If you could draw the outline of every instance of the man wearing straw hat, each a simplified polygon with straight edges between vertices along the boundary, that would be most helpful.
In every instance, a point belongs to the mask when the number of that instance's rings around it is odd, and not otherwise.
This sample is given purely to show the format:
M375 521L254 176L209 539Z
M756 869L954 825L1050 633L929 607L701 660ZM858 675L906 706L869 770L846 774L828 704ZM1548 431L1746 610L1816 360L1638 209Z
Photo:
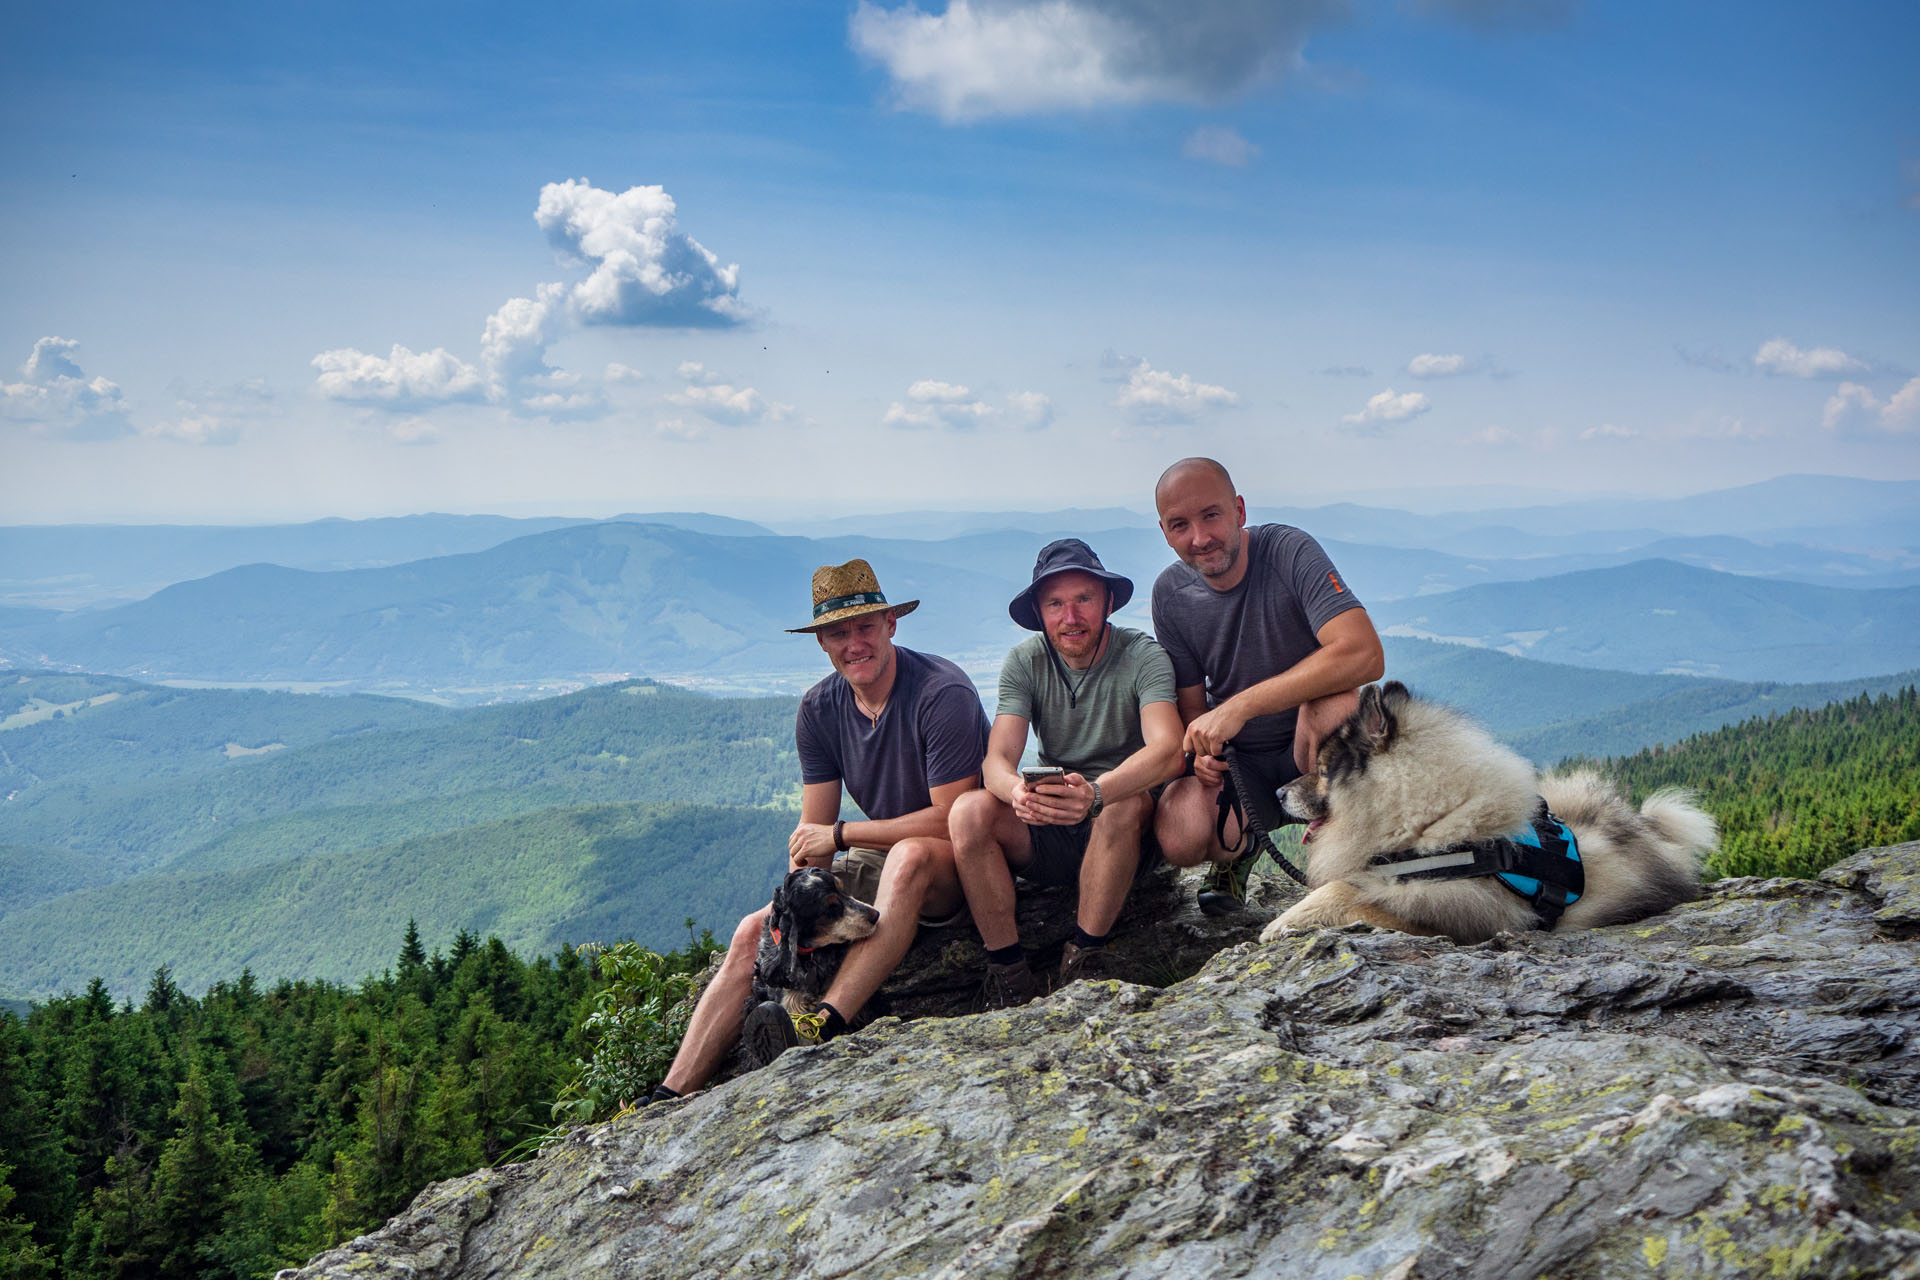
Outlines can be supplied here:
M789 838L790 866L834 866L849 892L879 908L880 921L872 936L852 945L819 1010L796 1026L782 1006L769 1001L745 1015L749 1056L762 1065L794 1043L820 1043L842 1032L897 965L921 923L949 923L965 906L947 834L949 809L960 795L977 787L988 729L975 687L958 665L893 644L897 619L915 610L918 600L889 604L868 562L857 559L814 572L812 620L791 633L814 635L835 671L803 694L795 731L803 785L800 822ZM741 920L719 973L703 995L656 1100L702 1087L741 1039L743 1012L766 909ZM842 787L866 817L840 821Z
M1078 886L1077 930L1063 951L1058 983L1100 973L1106 943L1136 873L1154 809L1152 789L1182 771L1181 732L1172 664L1157 642L1137 630L1111 626L1109 616L1133 596L1132 582L1106 569L1086 543L1069 537L1041 549L1030 585L1008 605L1013 621L1038 634L1016 645L1002 666L998 705L983 766L984 790L966 793L955 803L951 823L956 864L989 960L981 1000L990 1009L1023 1003L1038 991L1015 924L1013 872L1034 883ZM1065 769L1062 777L1029 781L1019 766L1031 725L1038 739L1040 765Z

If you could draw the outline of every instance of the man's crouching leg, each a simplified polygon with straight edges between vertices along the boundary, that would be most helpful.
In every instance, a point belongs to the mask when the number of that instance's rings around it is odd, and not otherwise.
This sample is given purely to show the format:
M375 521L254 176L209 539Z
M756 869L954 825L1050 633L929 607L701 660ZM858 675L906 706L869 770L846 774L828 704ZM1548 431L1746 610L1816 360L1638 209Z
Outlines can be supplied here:
M688 1028L662 1086L669 1096L680 1096L704 1086L731 1053L741 1036L743 1008L750 992L753 968L768 911L764 908L742 919L736 929L718 973L699 999Z
M951 808L950 821L956 870L972 917L988 957L979 1000L981 1009L1003 1009L1026 1003L1040 991L1020 943L1015 912L1014 861L1024 865L1029 855L1029 834L1009 805L982 788L962 794Z
M1143 836L1154 814L1154 801L1150 795L1143 793L1121 799L1105 807L1094 821L1080 869L1076 933L1063 950L1057 985L1062 986L1079 978L1105 976L1104 951L1138 869Z

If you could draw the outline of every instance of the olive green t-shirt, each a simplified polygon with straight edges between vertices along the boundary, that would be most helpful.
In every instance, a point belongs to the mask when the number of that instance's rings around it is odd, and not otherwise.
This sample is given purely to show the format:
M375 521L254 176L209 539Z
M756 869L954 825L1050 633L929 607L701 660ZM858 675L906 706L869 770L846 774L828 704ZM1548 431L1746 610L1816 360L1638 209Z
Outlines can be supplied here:
M1144 746L1140 712L1150 702L1176 703L1173 667L1161 644L1138 630L1113 626L1103 655L1085 672L1065 668L1065 678L1073 683L1072 696L1048 653L1044 636L1037 633L1016 645L1007 656L1000 675L997 714L1027 718L1038 740L1041 764L1062 766L1097 780Z

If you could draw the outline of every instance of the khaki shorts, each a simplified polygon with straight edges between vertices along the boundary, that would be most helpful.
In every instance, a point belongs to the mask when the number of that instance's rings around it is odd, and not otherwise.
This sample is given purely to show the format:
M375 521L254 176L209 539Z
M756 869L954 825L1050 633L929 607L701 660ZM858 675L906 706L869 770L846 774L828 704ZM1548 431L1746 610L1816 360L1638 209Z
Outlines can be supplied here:
M854 848L843 854L837 855L832 869L844 893L872 905L877 900L882 872L887 854L882 850ZM971 918L963 901L958 909L944 917L937 918L921 915L917 922L924 927L948 927L967 922Z

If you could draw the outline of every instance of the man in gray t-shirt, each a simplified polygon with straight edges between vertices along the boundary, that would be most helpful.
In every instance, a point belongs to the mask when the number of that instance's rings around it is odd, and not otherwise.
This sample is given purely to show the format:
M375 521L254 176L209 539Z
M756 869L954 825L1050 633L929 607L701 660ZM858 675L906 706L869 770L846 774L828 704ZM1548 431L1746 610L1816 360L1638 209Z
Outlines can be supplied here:
M1111 626L1108 615L1131 599L1132 582L1105 569L1091 549L1078 539L1062 539L1041 550L1031 585L1008 606L1014 621L1038 634L1016 645L1002 666L997 707L982 768L983 788L956 799L950 822L956 870L989 959L982 1000L991 1008L1021 1003L1038 992L1014 922L1014 873L1034 883L1078 885L1077 931L1062 955L1060 982L1097 972L1104 947L1131 885L1154 808L1153 789L1180 771L1180 730L1173 668L1163 647L1139 631ZM1030 727L1038 737L1040 765L1059 776L1045 778L1019 767Z
M1262 790L1275 789L1313 767L1318 742L1357 705L1354 690L1384 674L1383 649L1365 610L1314 539L1290 525L1245 526L1245 505L1224 468L1212 459L1188 458L1167 469L1155 489L1162 533L1181 561L1162 572L1153 589L1154 629L1173 661L1185 751L1194 756L1194 775L1166 788L1154 827L1165 858L1176 865L1215 864L1199 903L1210 915L1236 910L1245 898L1245 872L1254 857L1241 858L1237 818L1218 823L1226 747L1231 743L1245 771Z

